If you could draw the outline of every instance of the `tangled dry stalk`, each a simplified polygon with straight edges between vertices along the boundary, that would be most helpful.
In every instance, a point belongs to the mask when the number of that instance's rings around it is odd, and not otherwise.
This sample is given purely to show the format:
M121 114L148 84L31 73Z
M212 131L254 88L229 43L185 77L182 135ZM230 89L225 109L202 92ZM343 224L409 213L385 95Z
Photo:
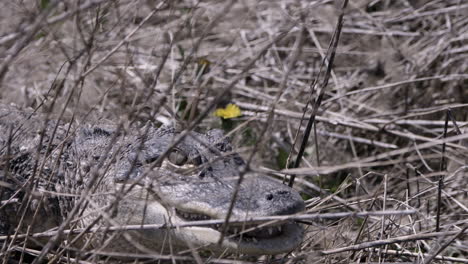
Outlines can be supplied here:
M0 98L3 103L62 114L65 119L80 122L108 119L123 125L168 122L175 119L186 127L200 129L222 127L230 132L243 157L252 157L249 169L265 172L279 178L295 176L294 188L300 190L307 201L307 212L294 219L304 222L306 237L301 247L283 256L252 257L229 255L217 258L206 253L196 254L153 256L153 259L205 263L388 263L392 262L423 263L468 263L467 222L468 210L467 185L468 123L468 3L457 0L420 0L414 1L364 0L350 1L344 10L342 28L336 26L344 4L338 0L213 1L103 0L27 0L23 1L1 1L0 7ZM14 244L1 243L0 259L7 264L10 257L22 262L22 252L31 258L41 254L41 249L23 247L21 235ZM43 257L57 263L107 261L106 256L96 257L100 253L82 254L79 260L63 253L67 245L59 243L60 247L49 249ZM214 108L224 107L229 102L240 107L243 116L223 121L213 115ZM306 122L312 114L315 121L299 167L289 166L300 150ZM336 36L340 37L334 60L330 56ZM362 211L389 211L383 214L366 214ZM317 102L321 92L323 97L314 112L312 105ZM322 75L329 68L329 76Z

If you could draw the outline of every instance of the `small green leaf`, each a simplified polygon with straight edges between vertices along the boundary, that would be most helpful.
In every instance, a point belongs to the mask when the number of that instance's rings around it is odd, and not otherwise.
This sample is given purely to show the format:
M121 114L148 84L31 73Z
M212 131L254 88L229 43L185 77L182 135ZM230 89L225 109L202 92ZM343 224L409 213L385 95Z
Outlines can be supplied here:
M186 59L185 58L185 55L184 57L185 53L184 50L181 45L176 45L182 60Z
M46 36L46 33L42 31L41 31L37 33L34 38L36 39L34 40L38 40Z
M306 201L314 197L306 193L300 193L301 197L304 201Z
M257 140L257 136L253 130L253 129L248 127L242 131L242 140L240 145L243 146L253 146L256 144ZM231 119L226 119L229 120ZM224 118L223 120L225 120Z
M50 0L40 0L40 4L39 6L40 10L42 10L46 9L49 5L50 4Z
M288 152L281 148L279 148L278 153L276 159L277 162L276 162L279 169L285 169L287 166Z

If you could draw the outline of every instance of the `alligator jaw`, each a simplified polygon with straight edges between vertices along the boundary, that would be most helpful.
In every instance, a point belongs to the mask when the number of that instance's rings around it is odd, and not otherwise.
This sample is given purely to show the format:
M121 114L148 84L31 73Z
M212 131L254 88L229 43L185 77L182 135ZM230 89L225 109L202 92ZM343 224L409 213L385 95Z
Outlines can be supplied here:
M170 234L171 247L180 250L186 250L190 244L197 249L205 249L219 253L226 252L256 255L263 255L280 254L293 250L302 242L303 232L299 224L292 221L281 221L258 229L258 224L240 223L233 223L228 225L228 229L221 244L217 244L221 236L221 225L205 226L194 226L169 229L142 230L136 232L140 243L147 248L160 253L162 240ZM224 220L223 216L216 217L213 212L210 217L207 209L205 213L198 213L170 205L163 201L153 192L142 186L138 185L119 203L118 216L114 219L126 219L125 225L164 223L178 224L198 221L219 219ZM110 246L110 250L126 251L128 247L120 248L126 242L122 240ZM122 190L121 184L115 184L115 190ZM239 220L239 215L234 218Z
M254 255L267 255L284 253L293 250L302 242L303 234L302 228L296 223L292 221L283 221L278 223L259 228L255 225L243 224L230 224L226 234L222 243L218 244L221 234L221 225L217 225L209 227L187 227L174 231L174 235L178 240L185 241L190 241L193 246L208 248L213 251L223 252L228 251L232 253L240 253ZM178 223L214 219L206 215L185 212L175 209Z
M268 255L285 253L294 249L302 242L303 232L302 228L297 223L289 222L281 226L283 231L281 234L268 238L253 237L249 238L245 238L241 236L226 236L220 245L217 244L221 235L221 232L212 228L200 227L193 227L181 228L180 231L175 233L178 238L188 240L194 245L208 248L216 252L223 252L227 250L232 253L240 253L252 255Z
M197 249L207 249L213 252L220 253L225 252L255 255L268 255L284 253L295 249L302 242L303 234L302 228L296 223L292 221L288 221L277 224L260 228L253 228L255 225L230 224L228 229L221 244L218 244L221 234L221 226L194 226L171 229L142 230L136 232L140 243L147 248L159 253L161 249L161 240L170 235L171 247L180 250L185 250L191 245ZM168 209L156 201L153 201L145 205L141 204L141 208L135 208L135 203L130 204L133 208L127 211L133 216L132 221L125 224L139 224L143 223L148 224L166 221L176 225L178 224L190 222L170 213ZM122 251L127 251L130 247L119 248L122 244L127 242L123 240L111 245L108 249ZM132 213L130 213L136 211L145 211L146 219L141 219L142 213ZM164 248L165 253L168 248L168 244ZM128 210L120 210L120 214ZM253 231L243 231L243 230L253 229ZM125 218L129 219L128 214Z
M282 235L286 225L290 221L278 221L274 224L271 224L265 227L259 227L254 224L254 225L246 223L232 223L228 225L227 233L228 237L230 237L236 240L240 239L244 241L254 241L260 239L268 239L276 237ZM197 221L209 220L214 218L207 215L198 213L194 213L180 210L176 208L175 211L178 218L184 222ZM222 224L216 224L209 227L219 231L222 229Z

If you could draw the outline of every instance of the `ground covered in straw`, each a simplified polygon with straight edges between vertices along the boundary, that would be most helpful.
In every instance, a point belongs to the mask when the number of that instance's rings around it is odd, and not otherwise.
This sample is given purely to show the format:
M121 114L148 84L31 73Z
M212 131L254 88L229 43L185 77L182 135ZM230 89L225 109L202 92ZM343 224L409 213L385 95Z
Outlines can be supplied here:
M85 0L26 0L0 2L0 99L3 104L14 104L23 109L37 108L42 111L64 112L65 118L82 122L104 118L115 123L143 125L150 122L157 126L176 120L181 125L198 122L197 129L222 128L229 134L243 157L255 154L250 169L266 173L278 178L295 176L293 185L306 200L308 217L304 217L305 238L301 246L289 254L255 257L224 255L219 258L204 252L192 261L227 263L384 263L396 262L468 263L467 222L468 217L467 178L468 130L463 127L468 124L468 2L456 0L399 1L379 0L336 1L318 0L229 1ZM388 214L352 216L363 211L388 211ZM295 162L302 148L301 162ZM60 263L66 263L68 258L59 258ZM314 126L306 128L312 119Z

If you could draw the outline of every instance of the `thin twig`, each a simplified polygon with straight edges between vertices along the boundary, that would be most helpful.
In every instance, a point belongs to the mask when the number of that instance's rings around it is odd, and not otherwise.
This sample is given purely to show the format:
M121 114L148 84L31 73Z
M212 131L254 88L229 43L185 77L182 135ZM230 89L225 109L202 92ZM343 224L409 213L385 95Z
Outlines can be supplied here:
M341 13L338 18L336 29L333 35L328 51L329 55L329 60L325 59L322 61L322 65L327 64L327 68L321 84L320 85L320 90L312 108L312 112L309 118L304 134L301 145L294 164L292 168L298 168L302 160L303 155L309 139L311 129L313 125L324 95L325 91L332 69L336 52L338 45L343 24L344 11L345 11L348 2L349 1L345 0L341 8ZM320 78L320 72L318 77L317 77L315 82L311 83L311 90L314 91L315 86ZM292 175L290 179L289 186L292 187L294 183L295 175Z
M458 234L460 231L448 231L444 232L424 233L397 237L387 239L368 242L363 243L355 245L338 248L327 250L321 251L321 254L327 255L341 253L341 252L361 250L366 248L370 248L390 244L405 242L411 241L424 240L437 237L443 237Z

